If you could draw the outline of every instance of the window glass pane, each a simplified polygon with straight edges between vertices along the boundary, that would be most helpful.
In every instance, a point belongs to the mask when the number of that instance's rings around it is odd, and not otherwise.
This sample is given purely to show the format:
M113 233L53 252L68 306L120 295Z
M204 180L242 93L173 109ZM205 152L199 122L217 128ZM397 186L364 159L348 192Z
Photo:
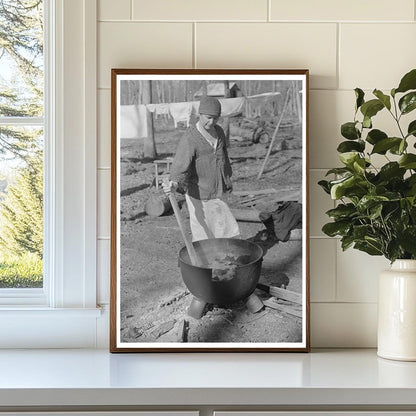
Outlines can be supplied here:
M43 128L30 126L26 127L0 126L2 130L7 130L10 135L17 137L16 141L21 141L28 147L23 151L19 150L25 157L16 157L11 151L7 150L0 154L1 159L0 168L0 288L42 287L43 283L43 174Z
M39 0L0 0L0 117L7 116L19 117L32 116L41 116L43 112L43 83L44 62L43 55L43 12L42 8L43 2Z
M37 288L43 286L43 150L44 146L43 123L44 68L43 45L43 0L0 0L0 289L9 288Z

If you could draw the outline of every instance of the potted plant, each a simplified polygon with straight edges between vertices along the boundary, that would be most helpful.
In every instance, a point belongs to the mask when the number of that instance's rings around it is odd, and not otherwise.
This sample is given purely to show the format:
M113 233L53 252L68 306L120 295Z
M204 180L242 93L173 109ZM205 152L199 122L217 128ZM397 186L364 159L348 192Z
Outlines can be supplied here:
M416 361L416 156L415 152L416 120L409 120L410 113L416 109L416 68L402 77L398 87L392 89L388 95L376 88L373 92L373 97L366 101L363 89L356 88L355 114L353 120L341 125L341 134L345 140L340 143L337 149L342 166L329 170L326 175L335 175L334 180L323 180L318 183L332 198L338 202L336 208L329 210L326 214L333 220L322 227L323 232L331 237L339 236L343 251L351 247L370 254L383 256L391 261L391 269L382 273L379 282L378 355L385 358ZM395 122L395 132L385 132L373 126L373 117L381 111L388 112ZM385 159L381 164L374 161L380 158Z

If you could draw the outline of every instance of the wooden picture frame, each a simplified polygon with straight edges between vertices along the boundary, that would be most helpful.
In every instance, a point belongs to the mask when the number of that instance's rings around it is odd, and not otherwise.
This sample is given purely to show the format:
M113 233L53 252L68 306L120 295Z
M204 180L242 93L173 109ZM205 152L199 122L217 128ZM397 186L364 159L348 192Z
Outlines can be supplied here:
M310 348L309 317L309 243L308 164L308 70L206 70L112 69L111 98L112 148L111 183L111 263L110 352L263 352L279 351L308 352ZM172 180L175 187L170 195L163 191L163 180Z

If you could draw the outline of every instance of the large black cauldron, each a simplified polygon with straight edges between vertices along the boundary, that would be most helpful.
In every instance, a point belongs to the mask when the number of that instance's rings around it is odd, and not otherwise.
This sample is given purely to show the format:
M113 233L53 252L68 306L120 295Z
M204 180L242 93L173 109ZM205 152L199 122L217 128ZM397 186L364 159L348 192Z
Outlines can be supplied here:
M260 276L263 254L263 250L257 244L241 239L220 238L197 241L193 243L195 250L203 265L213 264L219 257L227 255L239 259L239 265L235 266L235 271L230 279L218 280L213 275L213 269L208 267L200 267L192 265L187 250L185 246L179 251L179 263L183 280L189 291L198 299L207 303L212 303L221 306L229 305L240 300L247 298L254 292Z

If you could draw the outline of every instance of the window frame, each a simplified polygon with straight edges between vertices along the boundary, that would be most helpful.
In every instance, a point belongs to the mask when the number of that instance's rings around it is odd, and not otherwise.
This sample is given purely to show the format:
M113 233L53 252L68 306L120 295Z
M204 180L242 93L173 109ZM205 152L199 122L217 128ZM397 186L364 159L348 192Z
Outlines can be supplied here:
M97 175L96 148L97 144L96 121L96 55L97 0L44 0L45 20L45 135L55 140L45 140L44 184L45 196L44 213L45 219L44 232L45 238L44 289L6 289L0 296L0 333L8 335L0 338L0 347L93 347L97 345L97 328L103 324L98 322L101 313L96 304L96 258L97 208L96 197ZM55 335L61 332L64 324L65 331L59 340Z
M50 240L51 234L49 230L49 219L50 215L53 211L49 205L53 202L49 195L49 180L53 177L52 170L49 165L53 160L50 156L50 147L48 137L51 136L53 112L54 107L50 104L54 95L53 85L50 80L53 76L54 65L50 65L54 60L52 55L53 49L49 43L53 38L53 28L50 27L54 20L49 17L53 14L54 0L43 0L43 23L44 31L43 35L44 43L44 83L43 106L43 116L29 117L18 117L0 116L0 124L15 127L23 127L34 126L43 128L44 136L44 156L43 160L44 172L43 184L44 198L43 223L44 223L43 235L45 256L43 262L43 288L14 288L0 289L0 307L5 305L40 306L46 306L50 303L49 288L49 279L51 275L50 259L54 257L48 253L54 246L53 240Z

